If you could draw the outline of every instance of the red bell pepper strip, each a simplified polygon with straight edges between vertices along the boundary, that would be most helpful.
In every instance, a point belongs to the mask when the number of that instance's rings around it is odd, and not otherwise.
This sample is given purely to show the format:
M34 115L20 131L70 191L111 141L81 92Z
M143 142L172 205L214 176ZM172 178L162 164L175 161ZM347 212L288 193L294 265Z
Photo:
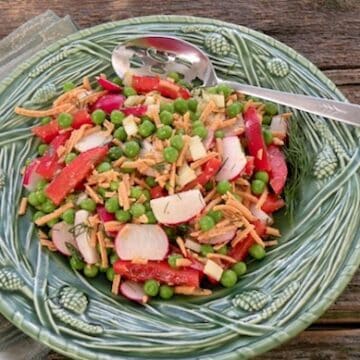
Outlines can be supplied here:
M269 214L270 214L278 210L284 206L285 206L285 201L277 196L269 193L264 204L261 209L265 212Z
M147 93L153 91L158 90L158 88L160 80L158 77L146 76L139 76L133 75L132 78L132 87L139 93Z
M58 206L64 198L80 183L83 181L96 164L100 162L106 155L108 149L105 145L104 147L97 147L82 153L69 164L61 170L61 171L52 181L45 190L46 195Z
M48 151L42 157L38 159L39 163L35 171L44 178L48 180L52 179L55 174L62 166L58 162L59 158L56 151L61 145L65 144L66 140L71 136L69 131L59 135L53 139L49 146Z
M49 143L59 134L60 129L57 120L53 120L48 123L48 124L36 126L37 127L32 128L32 133L38 137L44 142L48 144Z
M190 268L185 268L177 269L170 267L166 261L154 262L156 261L150 261L146 264L136 264L129 261L117 260L114 264L114 271L127 279L138 282L144 282L150 279L153 279L165 284L172 285L181 285L199 287L200 285L200 272Z
M247 139L248 149L250 155L255 157L255 169L263 171L270 171L271 167L268 159L266 146L263 137L261 123L259 115L254 107L250 106L244 113L245 129L245 134Z
M284 187L287 179L288 171L286 162L285 157L282 151L277 146L271 145L268 149L268 155L270 163L271 168L270 177L270 184L275 193L276 194L280 194Z
M222 164L221 160L216 158L211 158L213 159L208 160L203 167L202 170L201 174L194 180L187 184L183 189L183 191L185 191L193 188L197 185L199 185L203 186L214 177L219 170Z
M91 119L90 115L87 110L79 110L74 114L73 119L72 128L77 129L78 129L83 125L94 125L94 124Z
M105 90L112 92L121 92L122 90L122 88L118 85L102 77L97 77L96 79L99 85Z
M151 198L154 199L159 198L165 196L166 196L166 192L164 188L163 188L159 185L156 186L150 189Z
M252 156L247 156L247 161L244 169L242 174L240 175L245 175L251 177L253 174L255 167L255 158Z

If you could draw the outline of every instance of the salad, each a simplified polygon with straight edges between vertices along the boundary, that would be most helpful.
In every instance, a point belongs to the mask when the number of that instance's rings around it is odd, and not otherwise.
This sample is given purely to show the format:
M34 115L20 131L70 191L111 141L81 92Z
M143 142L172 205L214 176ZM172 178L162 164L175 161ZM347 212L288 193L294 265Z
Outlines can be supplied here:
M41 245L67 256L71 267L90 278L101 276L110 280L113 294L122 294L129 299L143 303L156 296L167 300L175 294L192 295L210 295L214 286L233 287L247 270L246 259L262 260L266 255L266 248L276 245L280 232L273 224L272 214L286 205L281 196L287 179L287 163L282 149L287 137L287 123L290 113L280 114L276 105L246 96L223 85L210 88L192 88L176 73L170 73L166 79L128 74L123 79L115 78L110 80L102 73L92 85L87 77L79 87L71 83L64 84L64 91L48 110L36 110L17 107L14 112L21 115L41 119L41 123L30 130L40 141L38 156L28 162L23 171L23 184L28 193L20 202L19 215L25 215L28 203L34 209L33 220L37 226Z

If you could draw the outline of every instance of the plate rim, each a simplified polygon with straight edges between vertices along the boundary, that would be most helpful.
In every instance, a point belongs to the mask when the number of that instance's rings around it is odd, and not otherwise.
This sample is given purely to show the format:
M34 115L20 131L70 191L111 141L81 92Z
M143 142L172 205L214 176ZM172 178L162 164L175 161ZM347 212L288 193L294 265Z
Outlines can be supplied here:
M7 77L0 82L0 96L7 86L37 62L69 42L78 40L85 36L101 31L129 25L142 24L155 21L170 23L174 22L187 24L202 23L225 26L236 30L242 33L247 33L282 51L287 55L298 61L301 65L306 67L314 76L329 86L333 94L342 101L349 102L337 87L316 65L292 48L278 40L259 31L240 25L220 20L203 17L182 15L148 15L104 23L80 30L57 41L38 52L21 65L17 66ZM360 264L360 255L338 273L336 278L324 297L315 307L302 313L282 330L281 339L277 338L272 335L258 341L256 349L246 348L251 351L251 357L259 355L288 341L304 330L323 314L341 294L352 278ZM42 327L34 327L31 321L25 318L17 323L15 317L19 311L10 311L4 298L0 292L0 313L27 335L61 354L74 357L74 353L70 352L72 348L77 350L76 358L83 358L79 356L89 356L88 358L98 359L101 353L88 350L74 344L69 345L64 336L47 333L45 338L41 337ZM222 359L228 360L238 358L237 349L233 353L221 355ZM117 359L126 359L121 356Z

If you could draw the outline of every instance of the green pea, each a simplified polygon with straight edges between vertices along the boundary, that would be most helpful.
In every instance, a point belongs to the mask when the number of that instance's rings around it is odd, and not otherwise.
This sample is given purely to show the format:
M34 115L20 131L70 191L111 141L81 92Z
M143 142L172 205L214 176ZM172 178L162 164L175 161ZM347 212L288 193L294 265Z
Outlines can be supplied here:
M151 279L149 280L148 280L144 283L144 287L143 288L145 293L148 295L153 297L157 295L159 291L160 285L158 281Z
M188 102L188 109L193 112L196 113L198 105L198 101L195 99L189 99Z
M131 87L127 86L126 85L123 89L123 95L127 97L137 95L137 93L135 89Z
M83 270L85 276L89 278L93 278L97 276L99 271L99 270L98 266L94 265L86 264Z
M192 128L192 135L194 136L198 136L202 139L206 138L207 134L208 134L208 130L203 126L198 126L194 128Z
M86 210L90 212L91 212L95 211L96 207L96 202L93 200L89 198L81 201L79 205L81 209Z
M48 183L45 179L41 179L38 183L36 187L36 190L44 190Z
M183 79L181 79L177 82L178 84L179 85L186 88L186 89L190 90L192 89L192 85L188 82Z
M67 128L71 126L73 121L73 118L71 114L67 113L60 113L57 119L58 123L61 129L62 128Z
M35 222L36 220L46 215L45 213L41 211L37 211L33 216L32 220Z
M203 231L207 231L211 229L215 226L215 222L213 218L207 215L206 215L202 217L201 217L199 221L200 229Z
M273 141L273 136L270 130L265 129L264 131L263 129L263 134L264 140L266 144L266 145L270 145Z
M222 220L223 216L223 213L219 210L211 210L213 211L209 211L207 215L211 217L215 222L216 223L217 223Z
M64 160L66 165L70 164L77 156L74 152L70 152L70 153L66 155Z
M110 118L111 122L116 125L122 125L123 121L124 117L125 119L125 114L121 111L117 110L113 110L111 113Z
M171 137L172 133L172 129L169 125L165 125L163 126L158 128L156 132L156 136L161 140L169 139Z
M44 155L47 150L48 150L49 146L46 144L41 144L39 145L37 150L39 155L41 156Z
M28 201L32 206L36 206L40 205L38 198L35 192L30 192L32 193L29 193L28 197Z
M225 132L222 130L218 130L216 131L215 132L215 138L223 139L225 136Z
M212 246L208 244L202 244L200 248L200 254L205 257L209 254L212 253L214 253L214 250Z
M220 282L224 287L229 288L233 287L236 284L237 280L237 276L236 272L230 269L228 270L224 270L221 277Z
M130 221L131 217L131 215L129 211L121 210L122 209L115 211L115 218L119 221L123 223Z
M184 114L188 111L188 104L186 100L182 99L176 99L174 102L174 107L175 111L183 115Z
M166 111L171 113L172 115L175 112L174 108L174 104L172 103L161 103L160 106L160 112Z
M262 194L265 189L266 185L262 180L253 180L251 183L251 188L252 192L256 195L258 195Z
M140 125L138 129L139 134L144 138L150 136L154 132L156 128L153 122L152 122L148 120L144 120Z
M167 285L162 285L160 286L159 295L162 299L167 300L172 298L174 294L174 292L173 288Z
M173 122L173 113L165 110L160 112L160 120L162 124L167 125L171 125Z
M199 120L195 120L192 124L192 128L199 127L204 127L204 123L203 122Z
M142 191L142 195L145 196L145 197L147 201L151 200L151 194L149 190L147 189L143 189Z
M150 224L156 224L157 222L157 220L153 212L150 210L151 211L147 211L145 214L148 220L147 223Z
M147 201L143 203L144 206L146 211L151 211L151 208L150 201Z
M105 197L105 194L107 191L108 190L102 187L98 187L100 188L97 188L97 191L100 196Z
M57 218L55 218L51 220L46 223L47 226L51 228L57 223L58 223L59 219Z
M168 265L169 263L170 267L175 268L177 267L176 264L177 259L181 259L184 258L180 255L178 254L174 254L169 256L168 257Z
M96 170L100 173L101 173L111 170L112 167L110 163L108 162L103 162L99 164L96 168Z
M44 125L45 125L51 122L51 118L49 117L45 117L41 119L41 124Z
M106 277L111 283L114 279L115 275L114 269L111 267L109 267L106 271Z
M256 180L260 180L264 182L265 184L268 183L269 179L269 174L265 171L260 171L256 172L254 177L255 177Z
M272 117L269 115L264 115L262 118L262 125L270 125L272 120Z
M125 143L124 148L123 150L125 155L129 158L133 158L137 156L139 154L140 150L140 146L137 141L132 140Z
M115 160L119 159L122 155L122 151L120 147L116 146L114 146L110 148L108 154L111 160Z
M116 213L117 210L119 210L119 205L118 198L115 196L110 198L105 201L105 206L106 210L110 213Z
M224 255L227 255L228 251L228 249L227 245L223 245L222 247L217 250L217 253Z
M117 191L119 187L119 182L117 181L111 181L110 184L110 190L113 191Z
M196 112L190 111L190 120L193 122L199 120L200 116L201 115Z
M141 196L143 192L141 187L137 186L133 186L135 187L131 187L130 192L130 197L135 199L139 199Z
M117 77L113 77L112 79L112 82L120 86L124 85L123 84L123 82L121 78L116 76Z
M83 269L85 265L85 263L80 259L76 256L72 256L70 259L70 265L73 270L77 270L79 271Z
M151 188L156 186L157 184L157 183L154 177L148 176L147 176L145 180L146 184L151 187Z
M109 259L111 264L113 265L119 258L117 254L115 253L114 253L110 255L110 259Z
M47 199L47 198L43 190L39 190L35 192L37 199L39 203L39 204L43 204Z
M135 218L142 216L145 212L145 208L143 204L139 204L135 203L136 204L131 205L130 210L131 215Z
M65 82L63 85L63 91L66 92L73 90L75 88L75 84L73 82L69 81L70 82Z
M229 191L231 191L231 185L228 180L223 180L219 182L216 187L217 192L222 195L226 194Z
M243 104L239 102L234 102L234 103L230 105L226 108L226 112L227 116L231 118L235 117L240 113L242 112L243 108Z
M176 72L172 71L174 72L169 72L167 75L167 77L172 79L176 82L177 82L181 79L180 75Z
M61 216L61 217L64 221L66 223L71 225L74 224L75 216L75 210L73 209L67 209Z
M259 260L263 259L266 255L265 249L260 245L258 244L253 244L249 249L249 254L254 258L258 260Z
M99 125L100 125L105 121L106 115L104 111L100 109L98 109L91 113L91 118L94 124Z
M121 126L115 130L114 135L115 138L121 141L126 141L127 137L127 134L124 128L124 127Z
M135 168L122 168L121 167L120 172L130 174L134 172L135 172Z
M206 89L206 92L209 94L217 94L217 87L210 87Z
M246 263L241 261L232 266L231 268L237 275L239 277L246 273L247 269Z
M56 210L57 207L56 206L50 199L47 199L41 206L41 210L45 212L46 213L50 213Z
M170 147L166 147L163 151L163 155L165 160L166 161L170 163L174 163L177 161L179 154L178 150L171 146Z
M223 94L226 99L233 91L233 89L228 86L224 84L221 84L217 86L217 90L216 88L218 94Z
M170 142L171 146L180 151L183 148L184 144L183 136L181 135L174 135L170 140Z
M265 107L264 109L266 114L273 116L277 114L278 112L278 108L276 104L269 102L265 102Z

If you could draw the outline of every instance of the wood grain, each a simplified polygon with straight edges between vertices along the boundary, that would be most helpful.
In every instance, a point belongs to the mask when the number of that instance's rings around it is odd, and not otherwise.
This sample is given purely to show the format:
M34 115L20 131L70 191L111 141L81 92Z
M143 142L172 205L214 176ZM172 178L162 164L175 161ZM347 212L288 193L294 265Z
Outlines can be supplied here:
M334 81L349 100L360 105L360 0L252 0L228 0L218 5L212 0L183 1L133 0L112 1L108 0L86 0L82 1L66 0L43 1L39 0L24 0L0 1L0 38L5 36L24 22L50 8L61 16L70 14L73 20L82 28L106 22L138 16L157 14L180 14L214 18L247 26L267 34L285 43L306 57L324 71L327 76ZM264 359L360 359L360 273L359 271L341 296L315 324L291 341L259 358ZM66 358L52 352L47 359L62 360Z

